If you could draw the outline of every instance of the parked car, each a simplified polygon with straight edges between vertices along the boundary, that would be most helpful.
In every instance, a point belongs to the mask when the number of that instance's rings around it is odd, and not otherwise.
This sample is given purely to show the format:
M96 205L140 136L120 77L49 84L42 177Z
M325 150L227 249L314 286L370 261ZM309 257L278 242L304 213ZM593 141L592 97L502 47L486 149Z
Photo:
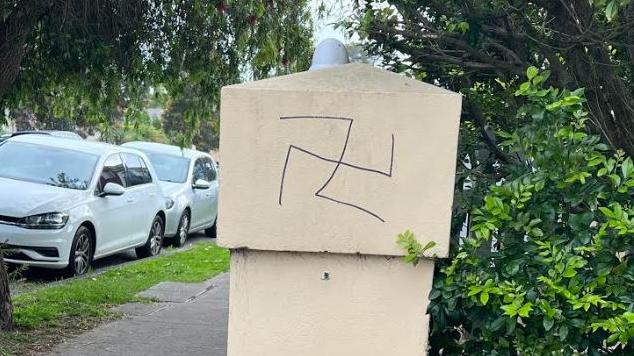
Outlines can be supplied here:
M47 130L27 130L25 131L21 131L15 132L11 134L0 136L0 142L4 141L12 137L28 134L48 135L53 136L71 139L78 140L82 140L82 137L78 134L74 132L69 131Z
M5 258L7 262L57 269L66 269L70 274L81 275L87 272L93 260L134 247L139 258L160 254L164 234L166 201L158 184L158 179L147 157L139 151L101 143L71 140L45 135L20 135L0 143L0 242L5 242L9 250Z
M217 167L210 154L190 149L181 149L180 147L156 143L144 142L130 142L123 145L124 147L133 148L144 152L150 160L156 171L165 195L168 199L169 204L173 206L167 211L166 238L171 238L174 245L181 246L185 243L188 234L203 230L208 237L216 237L216 227L218 199Z

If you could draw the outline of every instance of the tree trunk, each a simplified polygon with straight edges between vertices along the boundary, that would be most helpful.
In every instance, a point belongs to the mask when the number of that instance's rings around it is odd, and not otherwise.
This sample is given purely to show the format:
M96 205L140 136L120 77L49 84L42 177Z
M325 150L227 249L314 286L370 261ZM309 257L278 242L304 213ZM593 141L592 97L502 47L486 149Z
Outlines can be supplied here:
M9 281L8 272L4 263L2 250L0 250L0 331L7 331L12 330L13 326L13 311L10 292L9 287Z
M23 58L25 47L25 41L30 29L26 28L25 23L20 21L10 21L14 19L10 19L5 22L0 24L0 99L7 93L19 75L20 64Z
M0 100L5 96L17 79L20 71L20 66L25 55L27 39L36 24L48 11L51 5L51 0L40 0L36 1L20 1L11 10L7 19L0 19Z

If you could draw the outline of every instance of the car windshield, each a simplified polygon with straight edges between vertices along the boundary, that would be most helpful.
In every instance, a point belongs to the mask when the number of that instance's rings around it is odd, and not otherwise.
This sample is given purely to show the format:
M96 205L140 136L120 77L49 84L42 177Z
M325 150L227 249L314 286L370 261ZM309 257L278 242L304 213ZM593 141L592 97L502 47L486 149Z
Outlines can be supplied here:
M146 152L146 154L150 160L158 176L159 180L169 182L180 183L184 183L187 179L190 160L187 158L151 152Z
M77 151L21 142L5 141L0 146L0 177L45 184L69 189L84 190L88 188L99 156Z

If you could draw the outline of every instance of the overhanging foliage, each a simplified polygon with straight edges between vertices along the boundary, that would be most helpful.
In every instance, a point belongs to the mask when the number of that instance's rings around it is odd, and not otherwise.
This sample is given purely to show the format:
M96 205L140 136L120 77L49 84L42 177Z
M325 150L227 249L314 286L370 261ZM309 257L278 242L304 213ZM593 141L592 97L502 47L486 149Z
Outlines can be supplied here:
M306 1L283 1L261 0L240 1L138 0L127 1L105 0L5 0L0 4L0 108L27 108L39 115L86 121L107 130L113 120L124 118L134 120L141 112L145 92L149 86L161 85L174 100L186 95L190 105L184 116L187 124L186 137L191 139L202 119L209 120L218 105L220 87L240 81L245 76L258 78L273 74L308 68L311 51L311 23Z

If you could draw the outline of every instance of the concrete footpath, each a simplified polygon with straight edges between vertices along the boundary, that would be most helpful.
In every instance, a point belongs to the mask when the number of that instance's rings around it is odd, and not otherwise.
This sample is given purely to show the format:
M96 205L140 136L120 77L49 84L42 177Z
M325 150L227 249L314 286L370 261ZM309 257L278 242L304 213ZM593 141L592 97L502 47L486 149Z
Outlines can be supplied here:
M171 355L191 355L222 356L226 355L226 344L228 313L229 275L225 273L205 282L193 284L168 282L161 283L138 295L152 298L161 302L149 304L132 303L121 306L116 309L126 315L123 319L104 325L57 346L49 355L127 355L136 356L150 355L154 356Z

